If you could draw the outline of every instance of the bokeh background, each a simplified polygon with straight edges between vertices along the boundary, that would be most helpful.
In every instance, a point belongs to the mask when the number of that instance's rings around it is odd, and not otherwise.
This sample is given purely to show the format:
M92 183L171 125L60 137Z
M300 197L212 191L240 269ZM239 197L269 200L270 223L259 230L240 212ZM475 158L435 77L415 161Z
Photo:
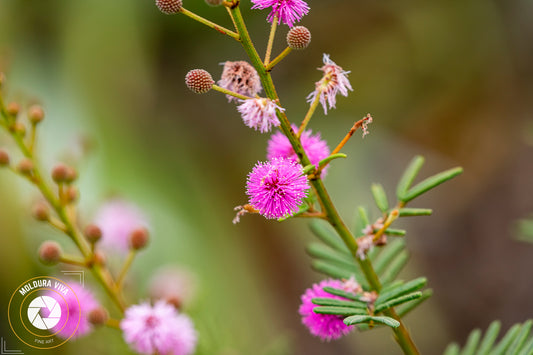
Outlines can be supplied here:
M264 160L267 137L244 127L233 104L217 93L194 95L182 82L187 70L204 67L218 79L223 61L246 59L239 44L183 16L164 16L150 0L54 0L40 1L0 0L0 69L8 75L8 101L17 100L26 107L33 102L43 103L48 114L38 141L42 162L47 168L88 144L92 149L79 160L82 215L88 222L105 198L118 194L138 205L150 218L154 242L135 262L128 287L133 300L146 298L146 284L159 265L175 264L196 274L198 289L195 299L187 308L201 334L198 354L399 354L388 329L352 335L334 343L325 344L310 336L297 315L300 293L322 277L311 271L303 246L312 239L304 221L269 222L257 216L246 216L238 226L232 225L233 207L245 202L245 177L257 160ZM401 170L416 153L428 158L421 175L428 175L456 165L463 166L466 173L417 201L417 206L434 208L434 215L400 222L408 231L407 244L413 254L405 278L426 275L436 294L405 320L424 354L440 354L451 339L463 343L472 327L486 328L492 319L501 319L504 329L533 316L532 245L513 241L515 221L533 212L533 68L533 2L526 0L457 0L368 2L364 1L308 1L313 11L300 23L310 28L314 40L305 52L294 52L272 73L290 120L299 122L307 110L305 96L313 90L324 51L350 73L354 92L338 101L337 109L324 116L320 109L310 125L334 146L356 120L370 112L374 117L370 135L363 140L357 134L344 149L350 159L335 162L325 181L344 218L350 223L357 205L372 206L369 185L380 181L392 195ZM35 250L43 240L53 238L68 247L66 238L31 220L29 210L37 192L5 170L0 172L0 310L0 332L8 347L41 354L17 341L7 325L6 312L9 298L18 285L37 274L60 275L60 268L40 266ZM96 354L130 353L117 330L102 329L49 353ZM243 12L259 51L263 54L269 29L265 11L250 11L251 2L242 0ZM188 0L185 7L225 26L231 25L223 8L208 7L202 0ZM280 28L274 52L283 50L286 25ZM7 137L0 134L0 146L11 147Z

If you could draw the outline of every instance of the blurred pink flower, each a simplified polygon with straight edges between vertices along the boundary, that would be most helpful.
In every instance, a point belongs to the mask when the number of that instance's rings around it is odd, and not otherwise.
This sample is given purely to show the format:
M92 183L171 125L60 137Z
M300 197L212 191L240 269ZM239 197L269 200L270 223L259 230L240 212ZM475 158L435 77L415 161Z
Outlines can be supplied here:
M63 339L68 339L74 334L73 338L81 337L91 332L93 328L92 324L88 320L88 315L92 310L100 307L99 303L89 289L81 286L79 283L71 282L67 284L70 288L66 294L59 294L53 291L47 291L45 295L54 299L61 308L61 313L59 322L49 330L53 333L59 332L55 335ZM41 316L46 317L50 315L41 314Z
M321 314L316 313L312 310L318 306L312 303L312 298L328 298L345 300L344 298L330 294L324 291L324 287L333 287L339 289L345 289L345 285L342 281L329 279L321 281L319 284L313 284L312 288L307 289L301 297L302 303L299 309L299 312L302 317L302 323L308 328L312 335L317 336L326 341L335 340L349 333L354 327L345 325L343 321L343 317L337 315Z
M99 243L106 249L121 252L127 252L130 248L130 235L135 229L143 227L147 228L148 224L145 216L137 206L119 199L112 199L101 206L95 218L95 224L102 230L102 237Z
M142 354L188 355L193 353L196 347L197 341L197 335L192 322L188 316L178 313L176 309L171 305L163 301L158 301L153 307L149 303L145 303L138 305L134 305L128 308L125 313L125 317L120 324L125 341L129 344L132 349Z
M164 266L158 269L153 275L150 281L149 288L149 292L152 299L157 300L163 300L168 302L179 308L193 299L195 294L197 281L195 275L186 269L181 268L171 265L173 266Z

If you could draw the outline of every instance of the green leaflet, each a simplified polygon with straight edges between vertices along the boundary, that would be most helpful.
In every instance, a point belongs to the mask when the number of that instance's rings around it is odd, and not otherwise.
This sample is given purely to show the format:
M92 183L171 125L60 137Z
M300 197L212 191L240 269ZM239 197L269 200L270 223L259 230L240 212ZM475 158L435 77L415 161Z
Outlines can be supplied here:
M424 158L421 156L415 156L411 161L401 177L397 186L396 193L398 200L402 201L412 183L418 174L421 168L424 163Z
M400 323L396 320L392 318L383 316L372 316L354 315L344 319L344 323L347 325L351 325L363 323L368 323L372 322L386 325L390 327L396 328L400 326Z
M399 212L400 217L417 216L427 216L432 214L432 209L420 208L401 208L400 207Z
M362 309L366 311L367 307L366 303L362 301L352 301L344 300L329 298L325 297L327 298L313 298L311 303L322 306L343 307L350 307Z
M462 173L464 169L457 167L442 172L432 176L426 179L419 183L415 186L408 190L399 200L405 203L408 202L439 185L449 180Z
M350 254L347 248L343 243L339 236L325 223L317 220L315 220L310 223L310 227L312 231L320 240L333 249L346 253L350 256Z
M387 197L384 189L382 185L380 184L372 184L371 189L371 191L377 206L382 212L386 213L389 209L389 205Z
M375 309L375 313L379 313L382 311L396 306L422 297L422 293L418 291L389 300L389 301L378 304L376 304Z
M380 295L376 301L376 304L387 302L391 300L407 294L421 289L427 284L427 280L424 276L419 278L415 279L404 284L400 286L386 292L382 291Z
M365 315L367 314L366 310L360 309L362 308L348 307L338 307L322 306L318 306L313 309L313 312L320 314L329 314L343 316L361 315Z

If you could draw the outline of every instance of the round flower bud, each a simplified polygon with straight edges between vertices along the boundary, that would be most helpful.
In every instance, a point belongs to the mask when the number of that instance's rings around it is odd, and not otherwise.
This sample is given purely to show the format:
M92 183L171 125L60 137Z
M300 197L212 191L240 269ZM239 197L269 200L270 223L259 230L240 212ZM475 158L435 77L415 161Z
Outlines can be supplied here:
M287 35L287 43L290 48L298 50L307 48L311 41L311 33L306 27L302 26L295 26L290 29Z
M223 0L205 0L206 3L211 6L218 6L222 4L223 2Z
M21 174L25 175L29 175L32 173L34 166L33 162L29 159L24 159L20 161L17 167L17 169Z
M69 186L66 190L66 199L68 204L73 203L79 199L79 192L77 188L73 186Z
M39 221L46 221L49 219L50 215L50 211L49 207L46 203L42 202L38 202L33 206L32 210L32 214L35 219Z
M186 74L185 81L188 88L192 91L198 94L202 94L207 92L212 89L215 82L210 74L206 71L202 69L195 69L190 71Z
M73 182L77 179L78 175L77 171L73 168L71 167L67 167L67 172L65 182L69 184Z
M93 309L88 313L88 321L92 324L96 326L100 326L105 324L107 321L109 317L108 313L106 309L102 307L98 307Z
M6 80L5 74L2 72L0 72L0 88L5 84Z
M182 5L182 0L156 0L156 5L159 9L162 12L169 15L178 13L181 11L183 4Z
M15 102L11 102L6 106L6 110L9 115L13 116L17 116L20 110L20 106L19 104Z
M149 238L149 234L147 229L145 228L138 228L133 231L130 236L130 244L131 248L135 250L139 250L143 248L147 245Z
M94 243L98 242L101 238L102 237L102 233L101 229L97 226L93 224L89 224L86 228L85 227L84 234L86 238L90 243Z
M74 181L77 177L77 172L71 167L64 165L66 164L58 163L52 170L52 179L57 183L70 183Z
M46 241L41 244L38 252L40 258L43 263L51 265L56 264L59 262L62 254L62 250L60 246L57 242L51 241Z
M37 105L34 105L29 108L28 113L28 117L30 121L34 124L37 124L41 122L44 118L44 112L41 106Z
M22 122L15 122L11 128L11 130L21 137L24 137L26 134L26 128Z
M5 166L9 165L10 161L9 155L8 154L5 150L1 149L0 150L0 166Z

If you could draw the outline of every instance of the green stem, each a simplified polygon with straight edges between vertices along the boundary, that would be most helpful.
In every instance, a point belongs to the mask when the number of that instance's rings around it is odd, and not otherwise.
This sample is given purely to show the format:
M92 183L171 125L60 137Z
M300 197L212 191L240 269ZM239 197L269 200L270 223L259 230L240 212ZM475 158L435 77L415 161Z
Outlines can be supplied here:
M299 138L307 126L314 113L320 102L320 93L317 93L317 94L310 107L299 128L297 136Z
M136 255L136 250L132 249L131 249L123 266L122 269L119 274L116 281L116 289L119 293L122 287L126 276L131 266Z
M291 53L292 49L290 47L286 47L276 58L269 63L265 62L266 67L266 71L271 71L275 66L276 65L290 53Z
M83 237L79 231L74 225L68 215L65 208L56 197L51 188L46 183L42 176L40 170L35 162L35 158L33 154L28 148L20 135L10 132L17 145L25 157L34 162L33 175L32 181L44 197L52 207L65 227L64 231L74 242L80 251L85 260L90 260L92 255L90 247L88 243ZM124 303L120 296L114 290L114 282L110 279L105 277L108 273L107 269L102 268L102 266L94 264L89 267L95 277L101 284L110 297L123 314L125 307ZM0 101L0 112L4 115L5 108Z
M356 255L358 247L354 236L346 226L336 209L320 177L311 180L321 205L323 208L329 222L342 239L355 259L359 264L367 280L372 288L379 292L382 286L378 277L371 263L368 259L363 260L359 259ZM242 15L238 6L231 9L234 16L236 26L241 38L241 42L254 67L258 72L266 94L269 99L279 101L271 76L263 64L252 42L243 20ZM383 312L400 322L400 326L394 329L395 339L405 354L412 355L416 355L420 353L417 349L400 317L395 312L393 308ZM276 111L277 115L280 120L280 128L289 140L293 149L298 156L302 165L305 166L311 164L309 159L302 147L300 140L294 133L284 112Z
M278 15L275 15L272 22L271 29L268 41L267 48L264 61L264 66L268 66L268 65L270 61L271 53L275 36L276 31L278 22Z
M227 35L233 38L238 41L239 41L239 35L233 31L230 30L224 27L210 21L184 8L182 8L179 12L207 26L214 29L219 32L223 34Z
M242 100L245 100L252 99L252 97L249 97L226 89L214 84L212 87L212 89L228 95L233 96Z

